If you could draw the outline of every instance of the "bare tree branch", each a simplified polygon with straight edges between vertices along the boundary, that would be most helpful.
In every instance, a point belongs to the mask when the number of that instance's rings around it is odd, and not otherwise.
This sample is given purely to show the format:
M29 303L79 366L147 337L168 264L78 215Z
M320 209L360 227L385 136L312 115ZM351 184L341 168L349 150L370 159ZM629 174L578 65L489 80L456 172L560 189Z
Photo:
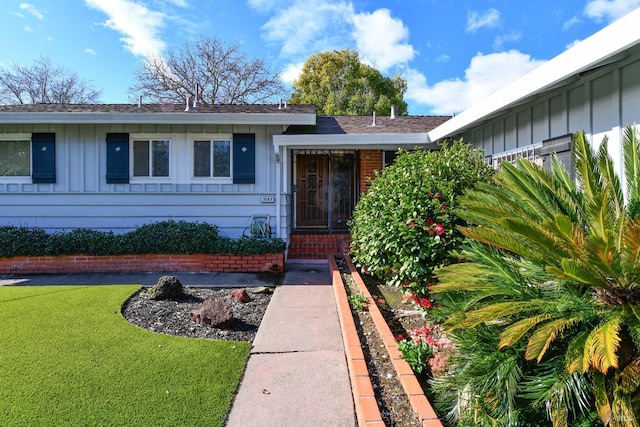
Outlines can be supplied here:
M284 89L277 72L271 69L261 60L248 58L237 43L226 45L219 38L202 36L194 42L187 41L181 48L171 50L164 56L149 57L136 74L136 81L129 91L132 97L142 96L154 102L168 102L183 103L187 96L195 96L196 85L200 86L200 96L203 103L210 104L241 104L264 103L283 95Z
M53 65L49 59L41 57L30 66L13 63L12 68L0 68L0 103L5 104L68 103L99 103L100 91L95 89L90 82L80 78L76 73L61 67Z

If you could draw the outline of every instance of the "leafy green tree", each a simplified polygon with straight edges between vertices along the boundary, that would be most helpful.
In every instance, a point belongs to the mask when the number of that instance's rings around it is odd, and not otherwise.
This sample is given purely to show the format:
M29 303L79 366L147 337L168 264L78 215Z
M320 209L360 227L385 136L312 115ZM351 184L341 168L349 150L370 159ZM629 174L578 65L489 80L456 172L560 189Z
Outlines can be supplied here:
M369 272L394 284L407 286L418 296L426 296L428 287L432 280L433 269L448 262L448 252L462 244L462 235L455 229L462 222L451 212L456 205L456 197L479 182L488 180L494 171L484 164L481 154L460 140L452 143L444 143L439 151L417 149L412 152L402 151L393 164L376 175L368 192L363 194L355 209L350 227L352 237L351 254L356 264ZM422 306L428 306L430 301L424 300Z
M505 164L495 178L497 186L483 185L460 198L459 215L473 225L461 229L463 234L475 242L461 254L464 262L445 266L436 273L441 282L432 288L448 306L449 316L445 323L463 356L453 363L447 379L474 399L471 405L446 380L433 385L456 419L524 425L524 411L531 407L545 411L554 426L577 425L577 421L596 413L605 426L637 426L640 407L640 222L640 143L633 126L624 130L623 147L627 189L625 202L621 180L615 172L605 139L596 154L582 132L573 138L573 155L576 166L577 186L557 158L552 157L552 171L547 171L525 160L518 161L515 165ZM501 360L510 356L508 363Z
M303 67L301 75L293 83L294 92L289 102L293 104L312 104L316 106L317 113L321 115L370 115L374 111L379 115L389 115L393 104L398 107L398 114L407 114L407 105L403 98L407 85L406 80L397 75L392 78L385 77L376 69L360 62L358 53L354 50L345 49L337 51L317 53L309 57Z

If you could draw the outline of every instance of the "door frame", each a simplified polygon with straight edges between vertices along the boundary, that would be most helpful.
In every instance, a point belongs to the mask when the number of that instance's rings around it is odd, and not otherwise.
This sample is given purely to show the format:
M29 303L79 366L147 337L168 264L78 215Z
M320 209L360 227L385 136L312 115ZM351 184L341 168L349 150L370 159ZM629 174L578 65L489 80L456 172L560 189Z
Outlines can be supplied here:
M358 200L359 188L359 152L355 150L306 149L300 149L296 150L291 150L291 172L292 207L293 213L291 216L292 222L292 230L308 230L327 231L330 233L337 231L344 232L346 228L338 228L333 225L334 193L333 160L334 156L343 155L349 155L353 156L350 179L351 187L350 195L351 199L351 214ZM300 226L298 223L298 201L298 184L297 155L323 155L328 157L327 166L327 216L326 223L321 226Z

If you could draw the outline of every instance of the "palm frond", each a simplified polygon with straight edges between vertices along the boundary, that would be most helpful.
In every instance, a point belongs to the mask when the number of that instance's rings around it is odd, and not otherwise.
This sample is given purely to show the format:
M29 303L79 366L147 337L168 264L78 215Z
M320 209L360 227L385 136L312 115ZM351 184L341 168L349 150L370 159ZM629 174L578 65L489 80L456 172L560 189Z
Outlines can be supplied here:
M582 317L565 317L548 322L537 328L529 339L525 354L525 359L530 360L536 360L539 364L549 347L563 331L573 326L582 321Z
M588 335L584 348L584 354L587 365L592 367L598 371L606 374L610 368L618 368L618 358L617 351L621 342L620 329L622 322L622 316L615 316L597 327Z
M636 390L640 385L640 355L629 362L624 368L617 376L617 382L619 383L621 391L626 394L630 394Z
M621 247L621 253L625 267L625 271L627 275L632 277L635 275L636 277L640 276L640 218L630 219L623 232Z
M576 172L576 176L586 200L584 202L589 203L594 197L602 192L602 178L599 172L596 159L590 144L583 130L574 134L572 146L572 152L575 162Z
M570 340L565 353L565 367L568 373L581 372L586 372L589 368L588 362L585 357L585 347L586 341L591 331L589 330L585 330L580 332L579 332Z
M445 326L451 328L471 328L483 323L496 321L517 314L524 316L531 312L542 311L549 306L549 302L542 300L528 300L524 301L514 301L494 303L467 312L464 318L454 324L449 320L445 321Z
M628 204L628 210L631 218L637 218L640 214L640 141L635 126L630 125L624 128L623 134L623 147L625 175L627 188Z
M537 315L525 318L510 325L503 330L500 335L499 349L512 346L516 343L533 328L542 322L555 318L558 315L549 313L545 314Z
M609 206L615 213L615 218L620 218L625 210L625 206L623 193L619 178L614 169L613 161L609 155L608 148L608 139L604 138L599 148L597 157L598 159L598 165L603 181L603 188L607 195L606 199L608 200Z
M607 385L606 376L598 371L593 374L592 384L593 394L594 392L596 410L601 420L606 427L611 423L612 417L612 410L610 400L607 391Z

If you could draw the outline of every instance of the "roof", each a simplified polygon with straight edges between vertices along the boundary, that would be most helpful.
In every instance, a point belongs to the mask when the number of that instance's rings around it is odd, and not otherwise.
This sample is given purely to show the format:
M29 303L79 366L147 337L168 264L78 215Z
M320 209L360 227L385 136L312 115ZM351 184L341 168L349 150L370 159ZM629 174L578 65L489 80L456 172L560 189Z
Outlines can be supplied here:
M430 140L436 141L457 135L490 119L499 115L509 109L520 105L545 92L578 80L584 73L597 68L626 58L630 49L640 47L640 28L637 24L640 20L640 8L638 8L534 70L448 121L429 132Z
M392 118L389 116L377 116L374 121L373 116L318 116L315 125L297 125L289 126L284 135L326 135L349 134L378 134L423 133L428 132L451 118L450 116L399 116Z
M203 124L241 124L306 125L315 123L315 106L306 104L296 105L245 104L231 105L204 105L185 112L185 104L26 104L21 105L0 105L0 123L138 123Z

